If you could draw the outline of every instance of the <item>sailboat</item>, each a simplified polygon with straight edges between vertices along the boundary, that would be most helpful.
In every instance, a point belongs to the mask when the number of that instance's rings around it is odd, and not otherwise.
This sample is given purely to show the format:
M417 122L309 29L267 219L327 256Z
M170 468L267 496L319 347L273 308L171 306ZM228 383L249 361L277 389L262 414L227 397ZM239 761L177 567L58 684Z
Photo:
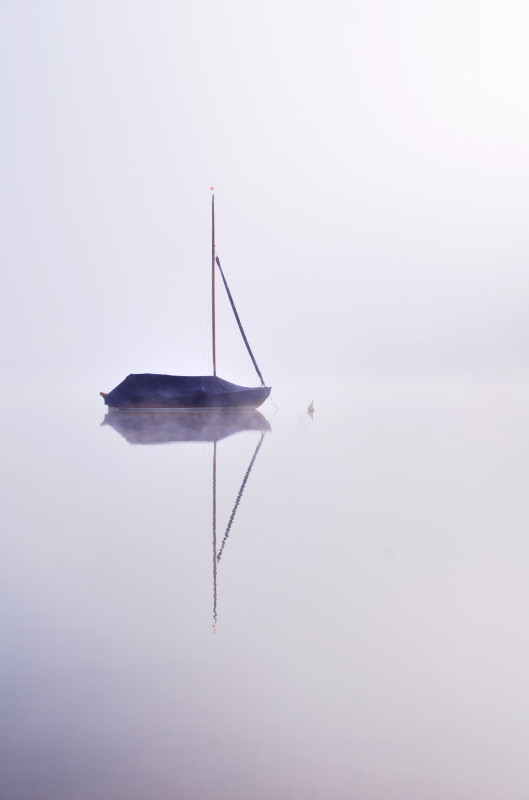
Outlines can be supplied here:
M111 409L132 411L141 410L217 409L257 409L268 397L272 388L266 385L252 352L241 323L219 260L215 251L215 221L214 194L212 194L212 340L213 374L204 376L179 376L146 373L129 375L109 393L100 392L106 405ZM234 384L218 376L216 366L215 325L215 278L216 266L218 267L241 334L261 383L259 387L247 387Z

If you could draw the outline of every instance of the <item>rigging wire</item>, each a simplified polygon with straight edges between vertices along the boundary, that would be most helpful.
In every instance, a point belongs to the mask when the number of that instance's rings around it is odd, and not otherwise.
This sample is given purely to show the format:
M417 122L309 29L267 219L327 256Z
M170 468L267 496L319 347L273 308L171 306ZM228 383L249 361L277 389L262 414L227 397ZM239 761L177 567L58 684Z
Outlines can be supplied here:
M275 402L272 396L272 394L270 394L268 399L272 402L276 409L276 411L273 416L275 416L275 413L280 410L280 408Z
M216 258L216 263L219 268L227 294L244 342L250 356L255 369L260 379L262 386L265 386L265 382L257 364L251 349L243 328L230 291L218 256Z

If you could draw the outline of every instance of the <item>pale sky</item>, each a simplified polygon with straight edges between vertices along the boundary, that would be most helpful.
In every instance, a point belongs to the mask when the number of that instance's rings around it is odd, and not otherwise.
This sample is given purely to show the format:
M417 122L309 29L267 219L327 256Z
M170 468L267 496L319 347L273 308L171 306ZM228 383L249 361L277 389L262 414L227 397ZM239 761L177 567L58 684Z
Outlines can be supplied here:
M96 391L109 390L130 372L209 373L210 185L215 187L218 252L259 365L271 385L382 371L524 369L529 353L527 314L527 236L529 145L529 6L523 2L372 1L344 2L217 2L6 0L0 3L0 191L4 370L44 370L67 381L74 375ZM218 313L218 373L230 381L251 384L257 381L220 287Z

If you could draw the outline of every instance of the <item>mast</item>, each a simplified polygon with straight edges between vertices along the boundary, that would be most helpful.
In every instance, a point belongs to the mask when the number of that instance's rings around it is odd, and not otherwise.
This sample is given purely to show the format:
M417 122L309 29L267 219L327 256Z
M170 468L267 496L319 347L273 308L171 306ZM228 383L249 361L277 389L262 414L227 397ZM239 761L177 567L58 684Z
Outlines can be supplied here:
M214 194L212 194L212 346L213 368L213 375L216 376L216 356L215 333L215 230L214 207Z

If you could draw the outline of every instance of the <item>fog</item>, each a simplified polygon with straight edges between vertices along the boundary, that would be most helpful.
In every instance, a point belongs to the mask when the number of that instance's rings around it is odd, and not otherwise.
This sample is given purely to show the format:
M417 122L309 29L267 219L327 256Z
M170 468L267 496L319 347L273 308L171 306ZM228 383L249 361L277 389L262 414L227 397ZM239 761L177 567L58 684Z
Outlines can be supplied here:
M209 373L210 186L215 186L218 252L260 367L277 394L286 381L317 388L321 382L361 372L524 369L529 346L525 310L527 245L525 237L529 122L527 89L529 12L525 3L429 2L282 3L58 2L3 2L0 6L1 180L4 369L21 376L29 370L85 385L87 391L109 390L129 372ZM236 382L254 382L254 376L224 298L219 296L219 374Z
M4 440L0 556L0 795L11 800L166 800L170 795L188 800L349 800L352 796L376 800L527 799L527 536L528 419L527 224L529 113L529 5L521 2L454 1L238 2L0 0L0 234ZM139 431L136 420L106 417L100 391L108 392L129 373L211 374L211 186L215 193L217 251L256 359L273 394L251 423L218 432L209 419L184 432L180 419L152 419ZM258 383L219 280L217 287L217 366L220 377L248 386Z

